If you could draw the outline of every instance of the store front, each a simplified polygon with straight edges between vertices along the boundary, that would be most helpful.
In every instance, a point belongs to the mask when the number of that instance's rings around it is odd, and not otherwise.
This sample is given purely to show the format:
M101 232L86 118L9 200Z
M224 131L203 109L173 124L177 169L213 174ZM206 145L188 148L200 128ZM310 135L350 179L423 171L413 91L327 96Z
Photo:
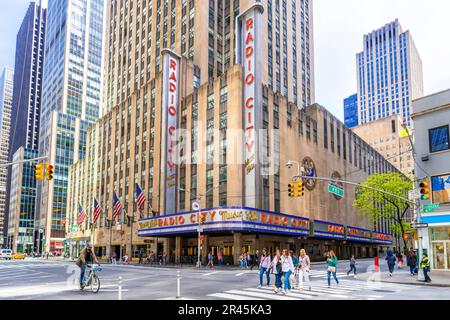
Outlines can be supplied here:
M243 253L255 254L257 250L267 249L273 257L277 249L286 249L291 250L298 254L300 249L304 248L313 261L323 261L327 252L332 249L340 259L348 259L353 253L357 258L368 257L377 252L374 240L384 244L392 243L385 239L379 239L379 235L373 240L371 230L345 226L330 222L316 220L312 221L306 218L244 207L223 207L194 212L188 212L144 219L140 219L138 233L139 237L155 237L168 238L166 250L174 258L170 260L179 261L184 264L195 264L198 259L198 221L204 221L200 227L201 233L201 241L200 254L202 263L206 263L206 257L210 251L213 255L216 264L218 251L222 253L224 265L239 265L239 256Z
M424 247L429 254L429 257L431 261L431 268L435 270L446 270L450 271L450 214L446 213L436 215L427 215L422 218L422 222L428 223L429 228L424 230L423 238L424 242Z

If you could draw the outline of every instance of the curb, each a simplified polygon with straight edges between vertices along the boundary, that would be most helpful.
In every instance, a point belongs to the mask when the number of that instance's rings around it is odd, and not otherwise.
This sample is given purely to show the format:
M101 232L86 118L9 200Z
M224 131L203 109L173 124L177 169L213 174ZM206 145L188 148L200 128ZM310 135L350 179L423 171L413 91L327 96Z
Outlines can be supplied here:
M416 283L410 282L397 282L382 280L377 280L380 282L394 284L415 285L415 286L419 285L425 287L450 287L450 284L429 283L426 283L422 281L416 280ZM357 281L366 282L368 281L360 278L358 279L354 279Z

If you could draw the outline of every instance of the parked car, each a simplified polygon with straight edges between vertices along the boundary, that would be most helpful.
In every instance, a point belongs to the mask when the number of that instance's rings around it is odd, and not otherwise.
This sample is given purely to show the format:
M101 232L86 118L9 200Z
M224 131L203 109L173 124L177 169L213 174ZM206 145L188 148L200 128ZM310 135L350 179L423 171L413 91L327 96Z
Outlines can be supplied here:
M0 259L2 259L11 260L12 258L12 250L8 249L1 249L0 252Z
M25 259L25 254L21 253L16 253L12 255L12 259L17 260L21 259Z

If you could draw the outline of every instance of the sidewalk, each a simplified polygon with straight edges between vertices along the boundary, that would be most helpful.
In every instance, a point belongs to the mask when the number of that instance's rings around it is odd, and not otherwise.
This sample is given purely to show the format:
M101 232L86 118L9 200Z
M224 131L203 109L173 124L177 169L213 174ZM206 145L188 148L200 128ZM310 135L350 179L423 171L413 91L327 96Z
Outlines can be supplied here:
M372 272L360 273L356 280L365 281L378 281L383 282L416 285L430 286L439 287L450 287L450 272L440 271L433 271L428 274L432 280L431 284L426 282L417 280L418 276L417 275L413 276L409 273L409 268L404 268L399 270L397 268L394 272L392 277L390 277L388 272L384 270L378 273Z

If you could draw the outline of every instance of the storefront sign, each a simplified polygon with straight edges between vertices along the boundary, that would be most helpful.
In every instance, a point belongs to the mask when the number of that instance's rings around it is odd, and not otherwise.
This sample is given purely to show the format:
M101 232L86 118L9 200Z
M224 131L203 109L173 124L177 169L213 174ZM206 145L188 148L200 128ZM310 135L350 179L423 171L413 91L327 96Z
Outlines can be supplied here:
M205 210L198 212L190 212L139 220L139 236L148 237L162 234L189 233L197 232L198 222L204 219L203 232L222 230L241 230L258 231L264 233L275 233L302 236L310 236L310 220L305 218L244 207L225 207L209 210Z
M383 244L392 245L393 243L393 236L389 234L380 233L376 232L373 232L372 242L375 243L379 244Z
M162 175L164 178L165 209L168 214L176 212L176 202L177 177L176 173L177 155L177 149L176 145L178 140L176 136L178 117L179 85L180 84L179 73L180 58L176 54L166 48L163 52L163 75L162 98L162 116L163 140L164 159L162 159Z
M370 230L366 229L357 228L357 227L348 226L346 229L347 230L346 235L346 239L351 241L366 242L371 242L372 238L372 234Z
M243 69L243 126L245 131L244 148L244 159L245 163L244 168L245 194L246 195L245 202L247 206L254 207L259 205L259 197L255 196L261 193L259 192L258 177L259 150L258 135L258 130L262 129L262 77L261 48L261 21L264 7L259 3L254 5L236 18L236 28L237 32L236 43L236 50L237 63L242 65Z
M314 220L313 224L314 226L313 230L314 234L314 237L321 238L326 238L344 240L345 236L345 229L344 225L337 224L318 220Z

